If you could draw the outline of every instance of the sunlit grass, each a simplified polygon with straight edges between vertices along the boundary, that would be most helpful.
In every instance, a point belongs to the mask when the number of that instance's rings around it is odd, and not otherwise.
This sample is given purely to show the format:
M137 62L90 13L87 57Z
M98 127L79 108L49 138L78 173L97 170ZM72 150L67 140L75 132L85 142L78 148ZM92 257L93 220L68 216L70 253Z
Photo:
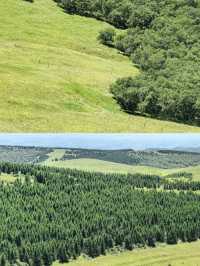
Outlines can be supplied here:
M101 172L110 173L134 173L149 174L163 176L163 177L169 174L180 172L192 173L193 177L193 180L200 180L200 165L182 168L178 168L166 169L159 168L147 166L142 166L138 165L132 166L130 165L117 163L106 161L96 159L82 158L84 159L62 160L54 161L50 160L46 161L45 164L50 166L77 169L87 171Z
M43 162L43 164L48 165L57 161L58 160L62 159L63 155L64 157L65 151L64 149L55 149L50 153L48 155L48 159Z
M37 0L32 4L22 0L0 0L0 131L9 132L126 132L177 132L200 131L200 128L125 114L120 109L109 92L109 85L118 78L138 74L138 70L133 66L128 58L123 56L113 49L104 46L98 43L97 38L98 32L108 26L107 24L94 19L68 15L58 8L53 0Z
M18 178L12 174L1 173L0 176L0 181L2 181L8 183L12 183Z
M189 243L183 243L171 246L167 245L162 245L158 247L154 248L139 249L132 251L128 251L117 254L109 254L105 256L101 256L95 259L90 259L82 257L70 263L66 264L61 264L57 262L54 263L53 266L63 266L61 265L68 266L200 266L200 251L199 253L200 245L200 241Z

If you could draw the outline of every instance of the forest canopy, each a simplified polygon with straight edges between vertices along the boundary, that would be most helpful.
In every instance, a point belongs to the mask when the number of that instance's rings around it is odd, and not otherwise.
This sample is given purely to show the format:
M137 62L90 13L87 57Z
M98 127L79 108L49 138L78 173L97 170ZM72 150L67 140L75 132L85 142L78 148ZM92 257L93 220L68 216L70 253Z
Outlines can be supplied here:
M146 115L158 118L195 124L199 124L200 120L200 66L199 62L200 54L200 0L148 0L144 1L132 0L57 0L60 6L65 9L68 13L94 17L108 22L118 28L125 29L123 33L118 34L109 28L99 34L99 38L103 44L115 47L127 56L140 68L141 72L139 76L121 79L111 86L111 90L116 100L125 111L130 113Z
M20 176L13 184L0 183L0 207L1 211L0 222L0 265L5 266L6 262L12 265L20 261L32 266L50 266L53 261L67 262L84 253L91 257L96 257L115 247L131 250L137 247L149 246L155 247L158 242L171 244L175 244L179 241L194 241L200 238L200 195L193 192L200 189L200 182L190 181L180 181L184 173L175 176L173 182L164 179L157 176L135 174L130 175L91 173L74 170L44 167L28 164L0 163L0 172Z

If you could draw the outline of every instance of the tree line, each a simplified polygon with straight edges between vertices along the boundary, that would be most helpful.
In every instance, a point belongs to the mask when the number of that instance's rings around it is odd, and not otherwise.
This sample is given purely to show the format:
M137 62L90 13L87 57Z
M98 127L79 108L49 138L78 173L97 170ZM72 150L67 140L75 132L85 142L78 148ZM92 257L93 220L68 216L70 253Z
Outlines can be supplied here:
M199 29L200 21L200 4L199 0L150 0L143 1L131 0L57 0L58 4L68 12L68 13L94 17L98 19L106 21L118 28L126 29L127 30L117 34L113 28L109 28L99 34L99 39L102 43L116 48L129 57L139 67L141 71L140 75L130 78L124 78L119 80L111 86L111 91L117 101L124 110L129 113L146 115L158 118L195 124L199 125L200 119L200 68L199 64L200 50L200 33Z
M188 191L176 193L172 191L160 191L156 189L164 185L161 177L146 175L130 175L91 173L74 170L44 167L24 164L0 163L0 171L9 174L22 174L26 176L25 180L18 179L12 184L0 183L0 208L1 212L0 221L0 265L5 266L5 263L14 264L17 260L33 266L50 266L55 259L64 262L77 258L80 254L84 253L91 257L95 257L105 253L108 249L118 246L129 250L147 245L153 247L159 242L165 242L169 244L175 244L179 241L194 241L200 238L200 195ZM170 182L175 184L180 182ZM34 177L35 181L31 181Z

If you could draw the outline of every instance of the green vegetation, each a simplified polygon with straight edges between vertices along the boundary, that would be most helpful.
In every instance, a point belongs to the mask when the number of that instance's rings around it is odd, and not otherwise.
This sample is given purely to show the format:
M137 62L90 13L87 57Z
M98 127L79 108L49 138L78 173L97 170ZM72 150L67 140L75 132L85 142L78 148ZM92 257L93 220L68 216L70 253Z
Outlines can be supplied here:
M17 178L18 177L11 174L1 173L0 176L0 181L8 183L12 183L16 181Z
M0 160L2 161L20 163L29 163L40 164L53 167L76 169L87 171L109 173L136 173L157 175L165 177L172 175L177 178L181 175L188 178L192 177L193 180L200 181L200 162L199 153L179 151L166 151L162 150L148 151L121 150L113 151L77 149L58 149L44 148L28 147L0 146Z
M0 206L2 213L0 220L1 233L0 238L0 249L1 261L5 260L11 264L21 261L34 266L42 265L49 266L55 261L66 262L77 258L83 253L93 258L103 254L112 249L131 250L140 247L155 247L158 243L176 244L180 241L185 242L192 242L200 239L200 224L198 218L200 214L200 195L191 191L200 190L200 182L182 182L178 181L170 182L157 176L143 175L129 175L90 173L80 171L36 166L24 164L0 163L0 171L5 174L24 175L26 180L17 179L12 185L0 183ZM179 193L172 192L175 188ZM30 181L34 178L34 182Z
M76 159L72 160L63 160L47 162L47 161L43 162L43 164L49 166L54 167L65 168L76 169L84 171L96 172L109 173L130 173L134 174L138 173L143 174L158 175L162 177L168 177L169 175L173 178L177 178L177 175L184 174L187 178L189 177L196 181L200 181L200 165L196 166L179 168L175 168L163 169L154 167L146 166L139 166L137 165L133 166L125 164L115 163L107 161L100 160L94 159Z
M199 131L199 128L180 124L125 114L113 100L108 88L116 79L139 74L137 70L126 57L116 51L101 44L97 40L98 33L109 26L105 23L94 19L68 15L51 0L38 0L33 3L19 0L0 0L0 55L1 59L0 66L0 131L12 132L82 132L180 132ZM122 32L117 29L117 33Z
M50 159L40 162L44 165L52 167L66 168L75 169L92 172L111 173L128 173L137 174L135 173L157 175L165 178L185 180L190 179L194 181L200 181L200 168L199 153L191 152L163 150L145 151L123 150L110 151L79 149L67 149L58 153L61 154L60 159L55 160L55 158L51 159L51 154L55 154L50 152ZM54 156L58 158L60 156Z
M48 159L49 155L48 154L53 151L52 150L51 148L42 148L30 147L4 146L0 146L0 161L12 162L19 163L38 163Z
M200 153L189 152L172 150L152 150L154 151L148 150L141 151L129 150L101 150L73 149L69 149L71 150L66 150L65 154L61 160L67 160L83 158L97 159L105 161L109 161L119 163L123 163L131 165L142 165L163 168L174 168L192 166L200 164Z
M63 159L63 158L65 154L65 149L54 149L54 150L47 154L48 158L48 159L45 160L45 163L49 164L49 163L58 161Z
M109 173L136 173L141 171L138 171L138 166L131 166L126 164L114 163L112 162L95 159L84 158L82 159L60 160L58 161L45 161L41 164L53 167L65 168L76 169L84 171L98 172ZM148 169L148 166L143 168Z
M93 259L81 257L76 261L70 262L72 263L62 265L57 262L52 265L57 266L115 266L170 266L168 265L175 266L199 266L200 257L199 253L200 245L200 241L196 242L190 243L182 243L175 246L161 246L154 249L150 248L144 249L140 249L133 251L128 251L121 253L113 254L109 254Z
M169 169L168 174L173 174L178 172L182 172L182 171L192 174L192 179L198 181L200 181L200 165L196 166L184 168L174 169ZM160 172L162 175L162 171L160 168ZM159 174L159 171L156 173ZM153 174L153 171L152 172Z
M131 78L126 78L120 79L111 87L111 91L119 104L128 113L144 115L199 125L200 121L200 96L199 92L200 86L200 69L198 61L200 54L200 35L199 30L200 18L200 2L197 0L164 0L166 1L154 0L141 1L135 0L89 0L85 1L81 0L56 0L67 12L94 17L108 22L119 28L129 29L122 33L114 33L109 30L101 31L99 37L102 43L115 47L125 54L129 56L132 60L141 70L141 74Z
M27 266L63 266L100 266L144 266L148 265L163 266L199 265L199 251L200 225L199 219L200 213L200 176L199 153L168 150L156 150L141 152L130 150L109 151L95 150L10 147L0 147L0 156L5 157L6 153L11 162L17 160L20 164L16 164L4 162L0 162L0 208L2 212L0 219L0 266L17 264ZM138 165L146 162L150 165L157 165L163 156L163 165L165 169L142 165ZM81 171L66 169L61 169L61 167L81 168ZM112 161L125 161L121 164ZM111 161L102 161L104 157ZM45 164L41 167L37 162ZM177 168L169 168L176 164ZM24 161L30 164L22 164Z
M76 169L84 171L96 172L109 173L128 173L137 174L135 173L145 174L158 175L162 177L168 177L169 174L172 177L176 177L176 175L182 173L187 173L184 175L189 176L187 175L192 175L192 179L195 180L200 181L200 165L192 167L176 168L162 169L157 167L143 166L134 165L134 166L106 161L94 159L74 159L72 160L47 161L42 162L43 165L45 165L53 167L65 168Z

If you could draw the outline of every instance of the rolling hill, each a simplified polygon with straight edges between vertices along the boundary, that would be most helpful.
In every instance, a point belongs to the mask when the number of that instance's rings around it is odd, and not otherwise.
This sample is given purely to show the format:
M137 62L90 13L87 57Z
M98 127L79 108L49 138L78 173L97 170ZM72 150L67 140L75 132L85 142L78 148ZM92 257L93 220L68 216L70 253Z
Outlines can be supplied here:
M142 151L124 150L108 151L73 149L55 149L47 154L48 159L44 159L41 164L53 167L77 169L80 170L93 172L114 173L129 173L136 174L134 173L157 175L164 177L168 175L180 173L187 173L192 174L192 179L198 181L200 180L200 168L199 153L183 151L172 151L162 150ZM137 157L138 161L134 161Z
M200 180L200 165L196 166L185 167L179 168L172 168L164 169L156 167L144 166L137 165L132 166L130 165L117 163L95 159L75 159L73 160L69 160L61 161L63 160L55 161L50 161L42 162L42 164L49 166L63 168L68 168L94 172L113 173L131 173L133 174L138 173L143 174L158 175L164 177L171 174L174 174L182 172L192 174L192 179L198 181Z
M0 131L9 132L115 132L185 132L200 131L200 128L169 122L125 114L121 111L109 92L108 87L117 78L136 75L138 71L131 63L128 58L124 57L115 50L104 46L98 43L97 38L98 32L105 28L108 24L90 18L68 15L51 0L38 0L32 3L21 0L1 0L0 5L0 89Z
M4 146L0 146L0 161L15 163L34 163L43 162L44 160L48 160L48 154L53 152L53 149L48 148L42 149L44 148L30 147Z
M164 177L170 174L181 173L191 173L193 177L193 180L200 180L200 154L198 153L181 151L166 151L160 150L145 151L123 150L108 151L98 150L76 149L65 149L48 148L13 146L0 146L0 161L16 163L27 163L40 164L55 167L77 169L85 171L109 173L129 173L136 174L134 173L157 175Z

